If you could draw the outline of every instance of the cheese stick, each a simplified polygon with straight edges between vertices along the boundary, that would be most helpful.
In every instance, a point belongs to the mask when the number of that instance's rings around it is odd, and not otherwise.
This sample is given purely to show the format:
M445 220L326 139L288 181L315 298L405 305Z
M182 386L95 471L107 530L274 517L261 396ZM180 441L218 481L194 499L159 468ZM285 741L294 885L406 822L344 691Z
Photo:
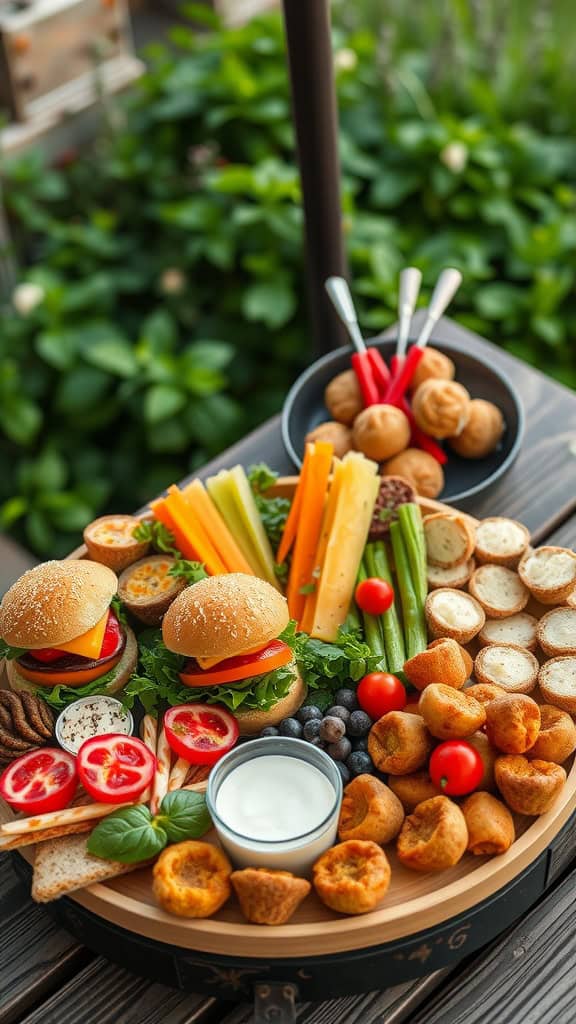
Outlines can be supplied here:
M168 793L181 788L185 782L190 768L190 763L180 756L177 760L172 768L168 783Z
M185 785L181 787L183 790L187 790L200 793L205 793L207 789L208 785L208 780L204 780L197 783L192 783Z
M159 731L156 754L157 762L156 771L152 783L152 795L150 801L150 810L153 816L158 812L162 800L168 790L168 783L170 775L171 759L171 749L168 744L164 728Z
M149 714L145 714L141 724L141 739L155 758L157 749L158 725L157 720ZM145 804L149 802L151 795L151 786L148 786L143 792L139 799L139 803Z
M74 824L83 821L97 820L125 807L133 806L133 802L127 802L114 804L100 802L73 807L57 811L49 812L26 818L13 820L0 825L0 836L32 833L58 826Z

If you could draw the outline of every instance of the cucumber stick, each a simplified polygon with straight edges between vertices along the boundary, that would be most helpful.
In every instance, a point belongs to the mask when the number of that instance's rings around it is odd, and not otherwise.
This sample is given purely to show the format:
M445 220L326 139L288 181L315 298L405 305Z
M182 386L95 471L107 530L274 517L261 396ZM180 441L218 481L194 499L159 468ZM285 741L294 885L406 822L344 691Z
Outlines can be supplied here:
M397 611L396 601L400 598L396 597L390 608L381 617L382 629L388 666L388 670L393 673L402 671L405 660L404 638ZM384 541L376 541L368 544L366 548L366 562L369 574L386 581L390 586L394 585Z
M209 478L207 482L208 491L255 572L277 589L280 589L274 568L273 552L266 534L246 475L242 466L238 465L229 470L223 470L215 477Z

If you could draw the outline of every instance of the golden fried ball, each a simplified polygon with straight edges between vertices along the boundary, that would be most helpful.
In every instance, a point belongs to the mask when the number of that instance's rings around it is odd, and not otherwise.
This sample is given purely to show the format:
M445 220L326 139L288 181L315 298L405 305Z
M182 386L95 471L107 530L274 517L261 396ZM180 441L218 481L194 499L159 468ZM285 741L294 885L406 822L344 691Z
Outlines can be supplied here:
M417 425L428 435L438 439L442 439L460 434L467 422L470 399L468 391L458 382L430 378L423 382L414 393L412 400L412 409Z
M444 488L444 475L442 467L433 456L419 449L413 448L408 448L388 461L384 467L384 474L389 475L397 475L405 477L413 486L419 495L431 498L436 498Z
M325 390L324 397L325 405L333 419L350 427L355 418L363 410L363 402L358 380L354 371L350 369L339 374L330 381Z
M368 457L378 462L389 459L405 449L409 443L410 437L410 426L406 415L398 408L386 404L372 405L364 410L355 418L352 430L353 446Z
M448 438L448 442L454 451L462 457L475 459L484 457L494 450L500 441L504 428L504 421L501 411L492 403L482 399L474 399L469 403L468 412L468 420L464 428L457 436Z
M410 387L411 391L415 391L425 380L432 379L436 379L453 380L455 376L455 366L452 360L443 353L432 347L427 346L413 376Z
M332 443L334 450L334 454L337 458L341 458L349 452L352 448L352 433L350 428L341 423L333 421L327 421L320 424L306 435L305 440L306 443L318 441Z

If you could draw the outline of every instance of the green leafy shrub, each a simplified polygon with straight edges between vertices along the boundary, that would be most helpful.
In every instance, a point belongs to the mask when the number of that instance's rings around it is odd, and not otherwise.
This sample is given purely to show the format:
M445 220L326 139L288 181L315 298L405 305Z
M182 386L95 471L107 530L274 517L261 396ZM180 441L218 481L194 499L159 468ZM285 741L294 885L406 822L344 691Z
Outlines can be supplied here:
M4 189L16 251L29 285L2 314L0 352L0 528L11 531L41 555L68 551L85 523L105 509L130 510L278 409L287 386L312 354L304 305L303 229L281 21L273 14L238 29L197 34L175 27L170 45L151 48L149 71L122 103L107 104L108 117L90 153L68 154L58 167L46 168L36 154L28 155L3 168ZM345 230L356 292L366 332L380 330L394 320L398 269L410 261L423 268L425 300L442 267L460 265L466 278L454 306L455 317L575 387L576 375L568 342L576 327L576 156L575 115L569 98L574 55L553 38L558 23L540 27L537 46L527 29L542 5L533 0L498 17L498 4L465 5L453 0L417 19L406 16L397 0L374 4L373 23L365 5L336 5L335 54L340 104ZM474 22L476 9L489 12L488 29Z

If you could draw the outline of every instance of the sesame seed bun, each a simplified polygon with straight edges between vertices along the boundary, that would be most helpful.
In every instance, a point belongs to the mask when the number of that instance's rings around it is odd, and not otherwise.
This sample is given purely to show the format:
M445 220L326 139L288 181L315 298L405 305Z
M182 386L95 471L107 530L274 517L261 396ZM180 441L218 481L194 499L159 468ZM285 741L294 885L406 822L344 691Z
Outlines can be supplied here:
M206 578L187 588L176 597L164 616L162 630L164 645L173 652L196 658L227 658L262 648L281 633L290 620L286 599L268 583L256 577L241 573L231 573Z
M0 637L11 646L33 650L48 647L56 647L79 637L94 627L106 612L117 589L118 581L114 572L106 566L88 560L68 559L42 563L22 575L6 593L0 605Z
M122 626L126 636L126 643L121 659L115 667L113 676L101 690L102 694L113 695L120 692L136 669L138 657L138 648L136 638L132 630L126 626ZM50 691L51 686L40 686L27 680L18 672L17 661L6 659L4 663L8 682L11 690L28 692L42 698L43 691ZM61 682L66 685L73 685L73 672L68 680L66 674L61 675ZM108 674L104 665L103 675Z

